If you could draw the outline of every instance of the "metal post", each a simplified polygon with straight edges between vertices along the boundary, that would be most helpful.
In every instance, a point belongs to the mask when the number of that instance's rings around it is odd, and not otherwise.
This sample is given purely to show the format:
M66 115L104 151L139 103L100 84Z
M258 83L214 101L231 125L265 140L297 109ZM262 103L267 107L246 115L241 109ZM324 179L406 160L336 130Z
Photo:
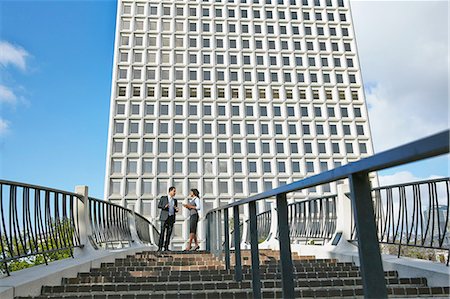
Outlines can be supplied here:
M206 227L207 225L206 232L206 251L210 252L211 250L211 245L210 247L211 241L210 226L210 222L211 214L208 214L206 217Z
M238 281L242 281L242 271L241 256L240 245L241 241L240 239L239 218L239 206L234 206L233 209L234 234L235 259L235 280Z
M288 219L288 209L286 197L286 194L278 194L276 198L278 215L279 238L280 256L281 265L282 285L282 292L283 298L294 298L295 294L293 274L293 266L291 253L290 242Z
M224 211L224 227L225 241L224 245L225 253L225 262L226 270L228 270L231 268L230 263L230 252L229 227L229 222L228 209L227 207Z
M387 298L387 291L378 240L371 192L371 188L368 173L365 172L361 173L356 173L349 176L350 185L353 204L356 229L358 240L358 247L360 263L360 268L362 279L365 298Z
M256 202L252 200L249 204L250 224L250 230L251 252L252 274L252 278L253 296L255 299L262 298L261 293L261 283L259 263L258 238L257 222L256 209Z
M217 218L216 219L217 238L217 248L218 254L222 254L222 250L221 248L222 244L221 227L221 215L222 211L221 210L217 210L219 211L216 211Z

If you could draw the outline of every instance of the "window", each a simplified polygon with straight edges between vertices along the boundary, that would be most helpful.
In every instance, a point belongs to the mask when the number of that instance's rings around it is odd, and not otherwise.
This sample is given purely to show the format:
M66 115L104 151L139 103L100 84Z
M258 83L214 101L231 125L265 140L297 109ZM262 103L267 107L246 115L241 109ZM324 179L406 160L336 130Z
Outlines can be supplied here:
M317 135L323 135L324 133L323 125L319 124L317 124L316 127L316 131Z
M164 141L159 141L159 153L168 153L168 143Z
M240 173L244 172L242 170L242 162L238 161L234 161L234 172L236 173Z
M312 147L311 143L307 142L305 142L304 145L304 149L305 153L312 153Z
M276 145L277 153L279 154L283 154L284 152L284 144L282 143L278 143L277 141Z
M118 96L126 96L126 87L124 86L119 86L118 89Z
M267 110L267 106L260 106L260 116L268 116Z
M364 135L365 133L364 134L364 129L363 125L356 125L357 134L360 135Z
M239 142L233 142L233 153L236 154L241 153L241 143Z
M341 152L340 151L339 143L332 143L332 148L333 154L337 154Z
M292 135L296 135L297 131L296 133L296 125L294 124L289 124L289 134Z
M359 143L359 149L361 154L365 153L363 154L367 153L367 147L365 143Z
M228 182L223 180L219 180L219 193L222 194L227 194L229 190L228 189Z
M328 117L335 117L335 112L334 107L327 107Z
M174 144L174 153L182 153L183 151L183 143L178 141L175 141Z
M292 143L290 144L291 146L291 153L293 154L297 154L298 152L298 144L296 143Z
M310 126L308 124L304 124L303 126L302 124L303 134L307 135L310 134Z
M337 126L332 124L330 126L330 131L331 135L337 135Z
M249 184L250 193L257 193L258 191L258 185L257 181L250 181Z
M308 107L302 106L301 109L301 116L306 117L308 117Z
M320 153L326 153L326 148L325 143L323 143L319 142L318 145L319 154Z
M256 152L256 144L253 142L248 142L247 146L248 152L248 153L253 154L257 153Z
M269 143L265 142L263 142L262 145L262 152L265 154L270 154L270 148Z
M192 142L189 142L189 153L197 153L197 142L193 141L195 142L190 141Z
M353 153L353 144L351 143L345 143L346 151L348 153Z
M344 135L351 135L351 133L350 126L348 125L343 125L343 129Z
M210 142L205 141L204 144L204 153L212 153L212 143Z

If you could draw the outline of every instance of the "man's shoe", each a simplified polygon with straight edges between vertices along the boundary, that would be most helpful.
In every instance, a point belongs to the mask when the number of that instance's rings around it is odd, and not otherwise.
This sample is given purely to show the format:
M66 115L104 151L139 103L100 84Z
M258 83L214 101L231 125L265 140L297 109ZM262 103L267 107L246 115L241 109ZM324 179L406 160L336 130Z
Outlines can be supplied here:
M162 250L162 248L158 248L157 251L157 252L161 252Z

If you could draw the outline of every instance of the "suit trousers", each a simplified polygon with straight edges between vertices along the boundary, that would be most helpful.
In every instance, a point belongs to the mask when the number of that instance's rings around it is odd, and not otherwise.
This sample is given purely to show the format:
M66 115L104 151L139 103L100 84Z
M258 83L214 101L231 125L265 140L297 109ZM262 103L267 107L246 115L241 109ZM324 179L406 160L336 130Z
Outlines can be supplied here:
M159 249L163 248L163 244L165 250L168 250L170 239L175 221L175 215L171 215L173 216L168 216L168 218L164 221L161 224L160 236L158 246Z

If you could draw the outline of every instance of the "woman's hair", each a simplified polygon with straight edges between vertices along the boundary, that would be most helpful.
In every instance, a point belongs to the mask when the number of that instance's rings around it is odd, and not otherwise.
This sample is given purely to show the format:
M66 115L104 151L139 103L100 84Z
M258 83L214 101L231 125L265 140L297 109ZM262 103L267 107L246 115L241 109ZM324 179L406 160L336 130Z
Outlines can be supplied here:
M191 188L191 192L193 192L193 193L196 197L200 198L199 195L199 191L197 189L193 188L192 190Z

